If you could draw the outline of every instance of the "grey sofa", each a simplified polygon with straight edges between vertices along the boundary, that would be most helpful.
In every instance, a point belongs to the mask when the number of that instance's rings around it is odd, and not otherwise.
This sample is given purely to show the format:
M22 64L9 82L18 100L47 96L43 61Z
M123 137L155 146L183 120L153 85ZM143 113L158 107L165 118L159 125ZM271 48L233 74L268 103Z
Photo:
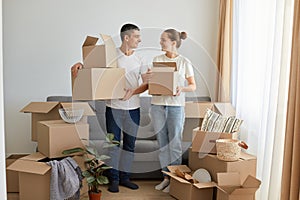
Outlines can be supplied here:
M132 179L155 179L162 178L160 166L158 158L158 152L159 148L158 145L151 121L150 113L151 101L151 96L141 96L140 98L141 106L140 110L141 114L140 127L138 133L138 137L136 143L135 154L133 166L132 171ZM106 127L105 114L105 101L89 101L90 105L97 115L88 117L89 129L89 136L91 144L96 146L99 152L105 153L105 149L102 148L105 140ZM72 97L70 96L48 96L46 101L72 102ZM191 141L184 141L183 144L184 153L183 156L183 163L187 165L188 153L188 149L191 145ZM193 128L197 127L199 123L199 119L193 119L193 121L186 121L185 125L185 129L191 130ZM188 98L187 96L187 100L192 101L210 101L209 97L197 97Z

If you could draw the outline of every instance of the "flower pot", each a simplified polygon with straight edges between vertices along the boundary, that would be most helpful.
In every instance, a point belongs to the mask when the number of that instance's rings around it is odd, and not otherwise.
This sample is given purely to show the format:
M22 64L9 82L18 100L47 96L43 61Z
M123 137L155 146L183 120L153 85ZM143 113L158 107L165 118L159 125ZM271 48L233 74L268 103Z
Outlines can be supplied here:
M100 200L101 198L101 192L98 193L89 191L89 200Z

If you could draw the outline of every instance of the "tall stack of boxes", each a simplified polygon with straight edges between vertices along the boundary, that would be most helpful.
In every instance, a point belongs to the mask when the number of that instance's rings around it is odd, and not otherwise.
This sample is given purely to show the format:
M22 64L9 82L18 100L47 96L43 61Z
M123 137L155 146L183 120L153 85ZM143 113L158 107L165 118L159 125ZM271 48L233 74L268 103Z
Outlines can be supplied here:
M126 88L125 75L125 68L118 67L116 46L110 36L101 34L102 39L105 44L97 45L99 38L88 36L87 37L82 47L83 63L84 66L83 69L79 70L76 78L72 78L72 94L73 100L95 100L118 99L124 97L125 93L124 88Z
M170 188L170 195L171 195L180 200L210 200L214 199L218 200L241 199L255 200L255 191L260 187L260 181L256 177L256 157L252 155L242 152L240 158L236 161L226 162L228 161L219 160L216 155L216 145L215 141L218 139L238 139L238 133L221 133L200 131L200 128L207 109L210 109L224 116L235 116L235 111L230 103L194 102L186 102L185 111L186 117L191 118L201 118L199 122L199 127L194 127L190 134L182 137L188 139L192 138L192 146L189 150L189 161L188 166L174 166L183 171L192 173L198 169L203 168L209 172L211 176L212 182L199 184L193 184L190 182L179 177L172 168L169 168L169 172L164 172L171 177ZM180 188L186 188L183 190Z
M50 185L51 167L45 163L52 160L59 160L66 156L62 154L62 150L79 147L85 148L86 143L83 141L88 141L89 137L89 125L87 122L87 116L95 115L94 112L86 102L74 102L70 103L56 102L31 102L20 111L26 113L31 113L31 140L37 143L37 152L27 155L11 155L6 159L7 171L7 192L12 193L19 193L19 200L46 199L50 199ZM58 110L61 108L84 109L83 118L78 122L74 124L66 123L61 119ZM84 163L83 156L74 156L73 158L82 169L84 169L83 161ZM87 185L83 182L84 186L81 190L82 196L86 195L88 190ZM9 195L7 199L11 199Z
M72 79L72 94L74 102L70 103L58 102L31 102L20 111L26 113L31 113L31 140L37 143L38 151L29 155L13 155L7 158L7 191L16 193L19 192L19 200L45 199L49 199L50 193L50 185L51 167L45 163L51 160L61 159L66 156L62 154L63 150L79 147L85 148L88 143L89 137L89 125L87 122L87 116L95 115L94 111L92 110L87 102L80 102L80 100L96 100L117 99L122 98L125 94L124 88L126 87L125 76L125 68L118 68L116 47L111 37L106 35L101 35L104 44L97 45L99 38L87 36L82 47L82 51L84 68L78 71L77 77ZM59 114L59 108L84 109L83 118L78 122L74 124L70 124L63 121ZM77 162L81 169L84 169L84 159L80 156L74 156L73 159ZM83 180L83 187L80 193L85 196L88 190L86 182Z

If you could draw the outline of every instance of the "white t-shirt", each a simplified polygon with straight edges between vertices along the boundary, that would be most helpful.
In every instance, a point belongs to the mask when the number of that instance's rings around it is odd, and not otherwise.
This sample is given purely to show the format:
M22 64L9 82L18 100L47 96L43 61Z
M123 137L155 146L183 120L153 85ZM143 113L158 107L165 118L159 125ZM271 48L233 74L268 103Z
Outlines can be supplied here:
M140 85L141 81L141 74L143 74L147 72L147 70L148 66L144 65L141 57L135 52L131 55L130 56L126 56L119 48L117 48L118 60L118 66L125 69L126 87L127 89L131 88L132 89L136 88ZM139 95L135 95L130 98L130 99L125 101L120 99L118 99L110 100L106 101L106 105L112 108L118 109L129 110L135 109L140 107L140 102Z
M153 62L176 62L178 74L179 75L178 80L178 85L176 86L185 86L186 77L187 78L188 78L195 75L194 74L193 68L191 63L188 59L181 55L178 56L174 58L170 58L168 57L164 54L157 56L153 59ZM151 103L155 105L179 106L184 106L185 104L185 93L183 92L178 96L152 96L152 100Z

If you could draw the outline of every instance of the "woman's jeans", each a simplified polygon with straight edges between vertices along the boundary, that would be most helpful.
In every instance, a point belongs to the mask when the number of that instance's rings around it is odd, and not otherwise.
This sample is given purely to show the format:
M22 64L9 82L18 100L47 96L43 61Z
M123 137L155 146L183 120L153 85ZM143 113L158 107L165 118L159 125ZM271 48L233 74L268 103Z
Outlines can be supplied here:
M109 151L110 161L107 163L114 168L109 170L109 177L110 181L122 181L129 180L130 176L131 169L134 156L135 143L140 121L140 109L128 110L114 109L106 106L106 121L107 133L114 133L114 140L121 141L121 130L123 134L123 139L122 150L119 145L114 147L110 147Z
M171 106L151 105L151 117L153 124L155 133L157 134L157 139L160 147L159 154L159 158L162 170L168 171L166 166L171 165L180 165L182 161L182 135L185 116L184 115L184 106Z

